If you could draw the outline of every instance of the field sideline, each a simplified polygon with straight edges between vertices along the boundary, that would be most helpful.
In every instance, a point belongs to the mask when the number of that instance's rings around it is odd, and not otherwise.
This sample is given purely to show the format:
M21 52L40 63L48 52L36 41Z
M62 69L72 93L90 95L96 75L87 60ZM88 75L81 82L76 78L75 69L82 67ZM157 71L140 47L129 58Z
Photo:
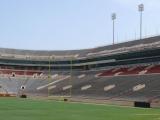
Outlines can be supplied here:
M9 98L0 98L0 120L160 120L160 109L143 109L139 108L123 107L114 106L106 105L100 105L88 104L78 103L60 102L48 100L33 100L29 99Z

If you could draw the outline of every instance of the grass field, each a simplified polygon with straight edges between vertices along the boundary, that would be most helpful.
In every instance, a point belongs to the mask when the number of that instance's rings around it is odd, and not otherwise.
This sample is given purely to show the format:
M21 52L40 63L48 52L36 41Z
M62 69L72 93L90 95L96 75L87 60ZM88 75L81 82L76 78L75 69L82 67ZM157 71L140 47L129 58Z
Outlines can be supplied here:
M160 120L160 109L145 109L135 108L123 107L104 105L99 105L87 104L75 103L61 102L42 100L32 100L28 99L8 98L0 98L0 120Z

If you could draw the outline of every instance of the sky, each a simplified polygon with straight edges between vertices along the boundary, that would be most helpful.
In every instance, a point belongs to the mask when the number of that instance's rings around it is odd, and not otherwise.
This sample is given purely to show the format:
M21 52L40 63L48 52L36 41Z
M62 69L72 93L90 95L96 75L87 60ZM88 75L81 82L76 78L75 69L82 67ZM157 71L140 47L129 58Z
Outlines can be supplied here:
M145 11L143 13L143 37L158 35L160 34L160 0L0 0L0 47L5 48L27 49L32 50L70 50L92 48L100 46L108 45L112 44L112 28L111 13L117 13L117 18L115 22L115 43L139 39L139 18L138 5L143 3L145 7Z

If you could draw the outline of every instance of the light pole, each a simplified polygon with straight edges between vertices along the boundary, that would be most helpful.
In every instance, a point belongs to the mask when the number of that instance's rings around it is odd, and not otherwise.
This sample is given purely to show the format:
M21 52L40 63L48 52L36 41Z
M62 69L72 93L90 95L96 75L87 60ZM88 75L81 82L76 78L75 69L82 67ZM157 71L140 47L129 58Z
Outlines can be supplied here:
M111 18L113 22L113 43L114 45L115 37L115 25L116 13L112 13Z
M140 13L140 41L142 38L142 14L144 10L144 6L145 5L142 4L138 5L138 10Z

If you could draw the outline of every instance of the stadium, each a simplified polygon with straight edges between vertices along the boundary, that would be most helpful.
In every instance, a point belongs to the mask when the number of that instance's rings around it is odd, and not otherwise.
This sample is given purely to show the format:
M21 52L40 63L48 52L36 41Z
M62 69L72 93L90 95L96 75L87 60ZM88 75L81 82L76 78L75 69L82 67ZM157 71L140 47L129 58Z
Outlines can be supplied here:
M139 29L137 30L137 26L136 16L133 11L132 7L139 1L121 1L117 0L109 1L102 0L98 1L81 0L73 1L49 1L33 0L23 1L16 0L13 2L0 1L0 16L1 20L0 25L0 38L1 42L0 51L0 120L160 120L160 33L152 35L155 24L158 32L158 24L159 26L158 15L156 20L153 20L155 14L151 8L157 11L160 10L158 2L152 1L145 2L147 7L148 17L143 24L143 18L144 4L138 4L138 11L140 14ZM111 8L116 10L121 17L118 17L119 21L117 21L117 12L111 14L112 25L109 20L104 22L105 12L110 13ZM125 41L121 41L124 30L127 36L131 34L129 28L133 29L135 28L135 38L131 40L125 39ZM122 16L128 16L128 21L123 24ZM151 35L147 34L146 30L150 23L149 31ZM136 31L139 31L138 38ZM87 46L91 43L91 48ZM69 49L64 48L68 45ZM57 41L61 43L58 46ZM113 39L112 43L108 42ZM121 24L117 23L121 20ZM125 7L128 12L125 12ZM41 46L46 49L41 49ZM114 36L109 37L110 34ZM146 33L144 35L144 29Z
M0 70L1 74L0 80L1 90L1 96L11 97L18 96L24 98L28 97L31 99L54 100L58 101L88 103L105 104L135 107L142 107L146 108L155 107L160 107L160 87L159 89L160 84L159 80L160 76L160 40L160 36L154 36L156 37L147 38L142 40L138 40L117 44L107 46L99 47L92 49L79 50L65 51L39 51L8 49L0 48L1 60L0 58L1 68Z

